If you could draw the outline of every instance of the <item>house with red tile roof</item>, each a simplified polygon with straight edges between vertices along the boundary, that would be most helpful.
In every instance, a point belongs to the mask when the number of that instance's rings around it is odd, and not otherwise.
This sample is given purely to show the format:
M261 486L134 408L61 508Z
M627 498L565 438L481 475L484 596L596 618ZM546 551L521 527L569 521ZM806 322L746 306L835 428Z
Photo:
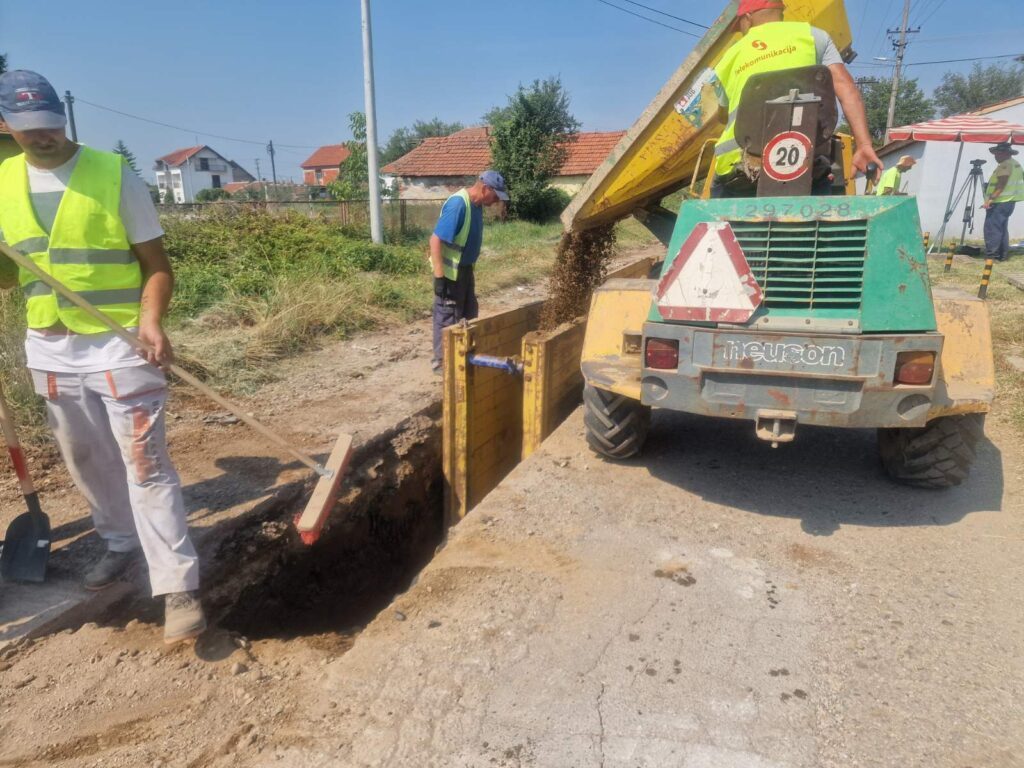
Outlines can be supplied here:
M399 198L406 199L444 198L463 187L473 183L477 176L491 165L490 141L491 129L488 125L465 129L446 137L426 138L413 150L384 167L382 171L386 182L399 184ZM567 147L567 155L558 175L550 182L553 186L574 194L614 148L625 132L581 132Z
M308 186L324 186L334 180L339 174L341 165L351 154L349 149L343 144L334 144L320 147L301 164L303 171L303 183Z
M195 197L202 189L219 189L232 182L253 181L255 178L234 161L229 160L205 144L176 150L157 159L154 166L156 183L163 201L172 190L175 203L190 203L195 201Z

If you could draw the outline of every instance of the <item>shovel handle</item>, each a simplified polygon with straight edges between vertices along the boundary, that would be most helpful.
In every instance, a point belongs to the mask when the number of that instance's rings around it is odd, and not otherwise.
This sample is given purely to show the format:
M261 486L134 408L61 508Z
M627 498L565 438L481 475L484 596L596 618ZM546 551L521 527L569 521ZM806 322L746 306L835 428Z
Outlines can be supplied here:
M29 272L91 317L104 325L138 351L154 352L151 346L121 326L37 265L32 260L4 243L0 242L0 252L21 268ZM233 414L253 429L286 451L302 463L322 476L330 473L327 469L306 454L294 448L282 437L246 413L238 406L230 402L187 371L170 362L166 367L177 376Z
M0 426L16 474L23 493L26 497L35 494L35 489L27 469L27 464L17 436L13 416L3 394L2 387L0 387Z

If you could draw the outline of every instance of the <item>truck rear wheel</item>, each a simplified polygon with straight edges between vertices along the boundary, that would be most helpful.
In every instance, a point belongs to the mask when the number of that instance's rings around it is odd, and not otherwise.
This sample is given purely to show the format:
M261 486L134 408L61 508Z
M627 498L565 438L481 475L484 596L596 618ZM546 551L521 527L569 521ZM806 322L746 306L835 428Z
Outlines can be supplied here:
M960 485L968 476L976 455L977 444L983 435L985 414L970 414L959 416L938 417L921 428L878 429L879 451L884 468L891 477L901 483L924 488L946 488Z
M586 385L583 396L585 408L584 419L588 444L597 453L607 458L620 460L632 457L640 452L649 430L651 409L637 401L621 395Z

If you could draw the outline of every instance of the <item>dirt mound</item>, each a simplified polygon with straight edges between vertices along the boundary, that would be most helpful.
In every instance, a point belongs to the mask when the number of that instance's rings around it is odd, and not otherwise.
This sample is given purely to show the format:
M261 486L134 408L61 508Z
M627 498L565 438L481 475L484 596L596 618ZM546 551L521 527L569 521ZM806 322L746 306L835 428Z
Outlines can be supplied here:
M559 245L556 261L550 283L550 297L546 303L541 318L541 328L547 331L588 312L590 298L594 290L605 278L608 263L612 256L615 244L614 224L602 226L580 231L574 230L564 233Z

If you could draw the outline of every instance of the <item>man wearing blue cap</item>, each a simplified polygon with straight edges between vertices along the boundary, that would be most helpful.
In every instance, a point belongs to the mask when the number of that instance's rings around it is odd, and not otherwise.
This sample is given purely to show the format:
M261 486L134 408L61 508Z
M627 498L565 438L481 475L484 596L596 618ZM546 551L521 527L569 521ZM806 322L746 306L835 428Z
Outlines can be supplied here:
M433 349L432 370L440 374L443 360L442 330L464 319L477 318L479 309L475 292L474 269L481 247L483 231L483 208L509 199L504 179L498 171L488 170L483 172L473 186L459 190L445 202L430 241L430 254L434 280L433 331Z
M147 563L154 596L165 595L165 641L171 643L198 635L207 626L197 595L199 570L197 554L190 540L180 481L168 454L165 431L166 380L159 366L172 360L172 347L160 325L173 293L173 274L161 241L163 233L146 185L118 155L79 145L66 139L64 107L50 82L34 72L19 70L0 75L0 113L23 152L0 164L0 237L112 319L135 332L155 350L145 359L104 325L60 297L30 273L18 270L7 258L0 258L0 287L20 286L27 304L26 358L38 394L46 398L49 422L72 478L90 505L95 529L107 547L102 559L85 575L85 587L96 591L110 585L126 570L141 547Z

